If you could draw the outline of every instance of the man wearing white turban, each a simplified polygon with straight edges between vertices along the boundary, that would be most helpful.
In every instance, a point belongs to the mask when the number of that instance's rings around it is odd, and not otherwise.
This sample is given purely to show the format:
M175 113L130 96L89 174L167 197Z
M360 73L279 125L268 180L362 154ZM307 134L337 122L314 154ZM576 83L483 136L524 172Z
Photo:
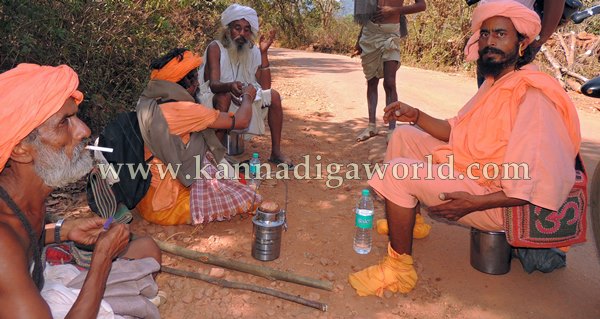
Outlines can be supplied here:
M96 318L99 314L106 314L107 304L102 301L113 259L119 256L135 259L151 256L158 270L160 261L160 250L150 238L143 238L129 243L129 227L122 224L104 225L105 221L99 217L63 220L55 224L45 225L45 200L54 188L64 186L77 180L89 172L92 167L92 160L88 151L84 149L86 139L90 134L89 128L77 116L78 104L83 100L83 94L77 90L79 82L77 74L68 66L49 67L32 64L20 64L16 68L0 74L0 124L4 134L0 135L0 263L3 267L0 282L0 318L46 318L57 317L44 291L40 292L44 284L43 265L41 256L43 245L67 240L86 245L94 245L90 269L77 298L60 317L73 318ZM64 305L65 299L56 302Z
M268 123L271 134L271 143L272 147L269 161L288 169L293 169L292 161L281 152L281 137L283 122L283 111L280 93L271 88L271 76L268 51L274 40L275 32L271 31L268 38L261 36L259 40L259 46L255 45L255 39L259 29L258 17L256 11L250 7L233 4L222 13L221 21L223 28L218 38L209 44L204 55L204 61L199 70L199 81L201 85L196 98L204 105L210 105L224 112L231 111L235 112L239 107L241 100L243 87L250 84L256 87L257 92L253 107L253 113L248 129L243 133L257 135L264 134L265 130L264 120L268 115ZM222 138L224 133L216 134Z

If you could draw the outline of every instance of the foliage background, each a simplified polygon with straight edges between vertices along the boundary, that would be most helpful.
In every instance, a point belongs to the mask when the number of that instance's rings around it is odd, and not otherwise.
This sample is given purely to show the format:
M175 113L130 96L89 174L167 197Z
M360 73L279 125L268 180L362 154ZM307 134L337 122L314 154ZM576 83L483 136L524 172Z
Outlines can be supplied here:
M133 109L139 95L148 79L150 62L174 47L186 47L201 54L220 26L220 13L233 1L253 6L259 12L262 31L278 29L278 45L283 47L314 50L332 53L349 54L354 46L359 29L350 16L341 17L338 13L340 3L334 0L250 0L240 1L216 0L0 0L0 71L5 71L23 62L53 65L68 64L78 72L81 80L80 88L87 96L81 108L82 117L96 134L117 112ZM427 11L409 17L409 35L404 42L403 64L442 70L472 72L472 64L463 63L462 49L469 33L469 21L472 8L467 7L464 0L427 0ZM586 31L597 34L600 29L600 18L590 18L581 25L569 25L562 30ZM600 73L596 54L577 69L589 76ZM587 7L593 0L583 0Z

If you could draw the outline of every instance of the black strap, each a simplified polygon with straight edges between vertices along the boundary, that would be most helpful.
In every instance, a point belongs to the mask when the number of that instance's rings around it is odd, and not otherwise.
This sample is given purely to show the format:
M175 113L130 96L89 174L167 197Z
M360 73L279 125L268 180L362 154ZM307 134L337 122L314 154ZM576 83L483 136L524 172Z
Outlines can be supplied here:
M31 225L24 214L4 189L0 185L0 197L5 201L9 208L13 210L14 213L24 227L28 234L30 242L29 251L33 250L34 268L32 274L32 278L37 287L41 291L44 285L43 268L41 256L41 248L43 245L42 241L44 236L40 236L40 238L36 240L36 235Z
M162 104L167 103L178 102L180 102L174 99L167 99L163 100L162 98L158 99L157 100L157 104Z

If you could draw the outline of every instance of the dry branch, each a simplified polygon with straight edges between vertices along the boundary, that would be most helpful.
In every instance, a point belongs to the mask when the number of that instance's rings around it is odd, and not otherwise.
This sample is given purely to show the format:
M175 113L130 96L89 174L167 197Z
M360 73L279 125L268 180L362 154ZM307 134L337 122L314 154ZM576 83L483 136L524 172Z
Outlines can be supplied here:
M574 78L578 80L583 83L587 82L589 79L584 76L577 73L564 68L562 68L561 71L562 73Z
M556 33L557 36L559 40L561 46L563 50L563 52L565 56L565 60L566 60L568 64L570 64L569 59L570 53L569 55L569 50L562 34L558 33Z
M544 55L554 69L555 76L563 88L566 87L565 84L561 71L562 67L560 64L552 54L546 47L545 45L542 45L540 50Z
M267 267L249 264L229 259L206 253L199 252L179 246L154 239L161 250L172 254L192 260L201 262L255 275L263 277L272 280L280 280L294 283L330 291L333 289L333 284L330 282L297 275Z
M234 289L239 289L251 291L268 295L294 302L320 310L324 312L328 309L328 305L315 301L306 299L299 296L295 296L287 293L272 289L245 283L229 281L195 272L186 271L168 267L162 266L160 271L167 273L189 278L200 280L222 287Z
M594 55L594 53L600 46L600 37L598 37L594 43L590 46L588 50L587 50L582 54L578 56L578 60L580 61L584 60L584 59Z
M570 50L568 51L567 60L567 68L571 68L574 63L575 59L576 43L576 39L575 32L571 31L570 36Z

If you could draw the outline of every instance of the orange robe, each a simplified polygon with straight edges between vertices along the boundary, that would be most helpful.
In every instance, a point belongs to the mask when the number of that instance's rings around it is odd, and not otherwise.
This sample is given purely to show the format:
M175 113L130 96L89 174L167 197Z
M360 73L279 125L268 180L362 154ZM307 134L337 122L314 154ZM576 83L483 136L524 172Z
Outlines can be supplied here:
M165 165L158 158L154 158L151 162L150 170L152 175L151 185L146 195L139 203L136 208L143 218L153 223L164 225L172 225L187 224L191 223L190 206L190 193L188 188L183 185L169 174L166 174L162 179L157 165ZM216 120L220 112L217 110L210 108L191 102L172 102L159 105L169 126L170 133L181 137L185 144L188 142L190 133L204 130ZM146 158L152 156L146 147Z
M554 79L540 72L522 70L508 74L495 82L489 78L473 98L459 111L458 116L449 120L451 131L449 143L444 143L415 128L403 126L396 130L389 144L385 158L390 165L382 179L375 175L368 183L378 192L401 207L413 207L420 201L429 207L443 203L437 196L442 192L464 191L477 195L484 195L502 190L506 196L526 200L536 205L554 210L558 209L567 196L573 185L575 177L574 162L581 141L576 111L572 103ZM530 179L502 179L502 173L496 179L485 179L483 170L472 170L473 179L466 177L467 166L477 162L481 169L485 163L492 163L500 167L505 163L523 163L527 165ZM458 221L483 230L503 230L503 216L502 207L489 210L470 213ZM449 171L444 168L438 175L438 168L447 161L447 155L454 155L454 176L447 178ZM428 173L423 157L432 154L433 164ZM402 170L405 166L409 170L404 179ZM398 169L395 177L392 168L395 164ZM412 169L419 164L423 165L424 169Z

